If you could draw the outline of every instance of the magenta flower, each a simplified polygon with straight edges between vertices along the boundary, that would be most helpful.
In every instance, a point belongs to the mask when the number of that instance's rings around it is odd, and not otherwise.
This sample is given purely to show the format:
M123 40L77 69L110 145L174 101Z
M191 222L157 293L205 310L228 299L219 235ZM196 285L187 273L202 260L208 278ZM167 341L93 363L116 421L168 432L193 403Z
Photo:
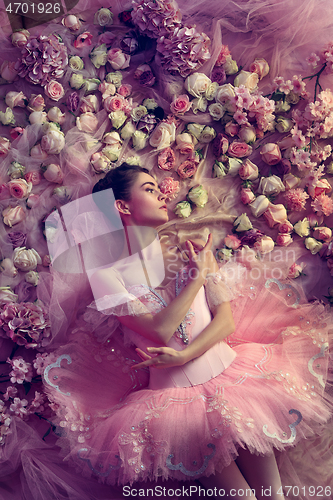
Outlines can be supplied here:
M90 32L85 32L81 34L80 34L74 42L74 47L76 48L80 48L89 46L92 44L92 40L93 36Z

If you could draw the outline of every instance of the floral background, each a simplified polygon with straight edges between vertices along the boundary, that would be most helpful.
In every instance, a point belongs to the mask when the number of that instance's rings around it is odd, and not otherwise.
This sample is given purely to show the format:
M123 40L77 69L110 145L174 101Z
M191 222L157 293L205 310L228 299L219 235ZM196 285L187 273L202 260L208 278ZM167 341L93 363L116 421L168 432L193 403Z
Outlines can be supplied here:
M1 10L0 121L0 237L1 241L0 288L0 442L5 476L17 470L19 458L10 464L10 442L20 425L29 425L51 440L52 403L43 392L41 376L55 344L55 312L50 310L51 262L46 239L52 240L52 227L45 228L45 220L55 210L75 199L90 193L93 186L105 173L124 162L148 167L157 178L162 191L168 196L170 221L160 234L169 233L179 240L189 232L200 235L213 231L217 260L222 263L234 258L246 247L253 248L257 258L274 262L275 255L286 256L282 263L276 260L284 278L296 280L304 287L310 300L315 298L331 304L333 300L332 176L333 98L333 31L328 22L320 32L317 24L306 40L294 26L294 39L283 25L282 1L277 3L275 11L265 17L259 7L248 25L230 9L229 1L213 8L210 17L201 10L181 8L174 2L134 0L93 8L79 3L71 12L37 26L27 17L16 16L17 31L12 32L5 9ZM300 16L301 3L293 2L292 14ZM275 45L289 34L289 45ZM273 15L280 16L281 24L274 28ZM76 299L71 296L66 308L74 307Z

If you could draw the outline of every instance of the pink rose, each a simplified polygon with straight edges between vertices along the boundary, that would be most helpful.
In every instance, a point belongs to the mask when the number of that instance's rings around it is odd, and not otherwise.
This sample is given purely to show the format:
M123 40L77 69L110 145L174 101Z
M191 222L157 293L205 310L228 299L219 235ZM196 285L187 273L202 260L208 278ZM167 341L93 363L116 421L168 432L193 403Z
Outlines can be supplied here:
M188 155L192 155L193 149L194 151L194 145L192 141L192 135L185 132L181 134L180 134L176 137L176 141L177 145L176 148L181 154Z
M228 151L229 142L227 138L222 133L218 133L216 137L214 139L212 143L212 150L215 157L219 160L223 154L224 155Z
M286 208L281 204L276 204L276 205L271 203L263 214L267 221L269 225L269 227L273 228L276 225L283 222L287 219L287 215Z
M12 108L17 107L25 107L25 103L26 97L21 90L21 92L19 92L11 91L6 94L5 101L6 105L12 109Z
M297 177L290 173L289 173L285 175L284 174L283 181L284 185L287 191L288 190L293 189L297 187L298 186L300 182L300 178Z
M280 149L278 145L274 143L268 143L263 146L263 147L260 153L262 156L263 161L269 165L274 165L280 162L282 158Z
M250 72L258 74L260 80L266 76L269 72L269 66L266 60L262 58L258 58L251 64L250 68Z
M250 188L242 188L241 193L241 202L244 204L248 204L255 200L255 196L254 194Z
M65 146L65 137L63 133L59 130L49 129L46 134L42 137L41 144L42 149L49 154L58 154L62 151Z
M23 134L24 130L24 128L20 127L16 127L10 130L10 135L13 140L14 140ZM1 152L0 154L1 156Z
M45 106L45 102L43 97L41 94L37 95L36 94L32 94L29 100L28 109L30 111L43 111Z
M168 147L159 153L158 158L158 167L163 170L168 171L174 169L175 163L175 155L173 149L170 147Z
M313 235L314 238L322 241L327 242L331 240L332 236L332 231L330 228L323 226L325 227L318 227L314 228Z
M281 150L285 150L295 146L296 145L291 135L288 136L284 137L282 140L278 141L278 145Z
M12 44L17 47L19 48L23 48L27 43L30 36L30 35L29 31L25 30L21 30L21 31L14 32L11 37Z
M11 196L15 198L20 199L26 198L29 194L31 190L32 186L32 184L23 179L15 179L8 182L7 185Z
M44 176L47 181L56 183L61 184L63 180L63 173L59 165L57 164L49 164L44 172Z
M0 158L4 159L7 156L10 149L11 145L10 141L6 138L2 137L0 137Z
M181 164L177 169L177 172L179 176L183 179L185 179L193 176L195 173L197 169L197 165L195 161L187 160Z
M228 149L228 152L232 157L241 158L248 156L252 153L252 147L244 142L235 141L230 144L230 145Z
M293 226L289 220L286 220L282 222L278 225L278 232L281 233L288 234L286 233L291 233L293 230Z
M116 87L113 83L109 83L105 81L104 81L99 85L98 89L102 94L102 99L106 99L106 97L113 95L116 93Z
M242 164L238 172L241 179L246 180L253 180L257 179L259 174L258 171L258 167L252 162L248 159L246 159Z
M109 96L104 100L103 105L105 110L109 113L112 111L118 111L123 110L125 98L120 95L116 95L114 96Z
M80 48L90 46L92 42L93 35L89 32L85 32L80 35L77 38L74 42L74 47L76 48Z
M94 113L88 112L80 115L76 120L76 125L79 130L85 132L93 134L96 130L98 125L98 121L96 116Z
M31 148L30 152L30 156L35 159L40 160L44 160L48 157L48 153L42 149L41 144L39 143L37 144Z
M31 172L27 172L24 177L26 181L31 183L33 187L34 186L37 185L41 182L42 178L42 177L39 171L29 171Z
M27 207L31 209L34 208L39 205L40 201L40 196L36 194L30 194L26 202Z
M295 262L290 266L287 277L291 279L294 279L300 276L300 275L304 273L302 272L304 268L303 264L296 264L296 262Z
M174 114L182 115L188 111L191 107L191 103L189 99L188 95L181 95L174 99L174 100L170 105L171 112Z
M132 90L132 86L129 84L122 84L118 89L118 94L119 94L125 98L126 98L131 95Z
M50 108L47 114L48 119L52 122L57 123L60 125L62 125L64 124L66 120L66 116L65 113L62 113L59 107L58 107L55 106Z
M324 221L324 217L322 214L320 215L312 213L308 215L308 220L310 227L320 226L323 222Z
M332 189L330 184L327 179L320 179L316 180L312 180L312 181L308 183L308 193L312 198L316 198L317 197L323 193L325 194L329 193Z
M175 198L176 198L177 195L180 189L179 185L179 181L175 181L172 177L167 177L163 179L163 180L160 184L160 190L165 196L166 194L166 200L169 201Z
M98 112L99 110L99 103L97 98L96 95L90 95L86 96L81 99L80 107L80 111L81 113L90 112Z
M14 82L18 77L18 73L15 68L16 63L13 61L4 61L1 66L0 69L0 76L9 82Z
M106 172L111 169L111 163L109 159L103 154L99 152L96 152L91 156L90 161L94 169L97 173Z
M265 254L271 252L274 248L274 241L268 236L264 236L258 240L254 243L254 249L262 254Z
M111 65L113 69L117 70L124 69L128 67L130 63L130 55L123 53L121 49L115 48L108 50L108 61Z
M233 250L237 250L240 246L241 245L241 241L234 235L227 235L224 239L224 245Z
M65 92L63 87L60 83L55 80L52 80L44 87L45 93L49 98L55 101L58 101L64 96Z
M288 233L279 233L277 236L276 240L276 244L280 246L287 246L292 243L293 240L290 234Z
M231 121L229 121L225 126L225 132L232 137L238 135L239 129L240 128L238 124Z
M25 219L25 213L24 209L20 206L18 206L12 207L10 206L3 210L2 214L4 223L5 224L10 227L19 223Z

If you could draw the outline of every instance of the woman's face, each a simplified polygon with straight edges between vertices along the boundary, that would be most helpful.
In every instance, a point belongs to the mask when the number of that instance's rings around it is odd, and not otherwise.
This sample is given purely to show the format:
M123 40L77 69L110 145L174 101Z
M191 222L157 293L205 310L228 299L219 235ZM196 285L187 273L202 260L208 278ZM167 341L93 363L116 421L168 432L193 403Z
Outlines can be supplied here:
M165 201L165 196L160 191L157 183L153 177L143 172L138 174L137 178L131 190L131 197L130 201L124 202L124 204L129 213L123 212L126 217L125 222L130 225L157 227L168 221L168 216L167 207Z

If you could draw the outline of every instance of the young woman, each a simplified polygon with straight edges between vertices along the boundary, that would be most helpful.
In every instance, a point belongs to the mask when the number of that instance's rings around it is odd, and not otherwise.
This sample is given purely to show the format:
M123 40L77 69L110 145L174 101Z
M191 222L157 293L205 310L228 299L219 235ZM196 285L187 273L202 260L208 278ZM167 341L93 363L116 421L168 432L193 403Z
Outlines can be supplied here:
M114 208L119 212L125 235L119 239L117 258L111 265L96 258L88 273L94 299L72 336L71 342L58 351L56 360L46 368L44 375L51 399L57 404L58 424L66 430L66 435L60 439L66 457L74 462L84 475L93 475L110 484L126 484L141 481L164 479L188 480L197 478L205 487L222 489L235 498L242 498L246 489L248 498L266 498L268 490L272 499L283 499L282 487L273 449L282 450L313 434L313 428L329 420L331 403L324 394L328 360L327 352L329 323L323 316L322 305L307 304L296 307L278 290L266 284L253 300L245 296L244 285L240 304L244 319L234 324L230 300L236 296L223 269L219 270L211 251L212 236L206 241L187 241L184 248L160 244L153 231L169 220L165 199L149 170L124 164L110 172L92 189L95 202L111 221ZM126 343L133 343L143 362L134 362L130 347L119 347L123 335ZM149 384L146 388L139 375L141 369L149 366ZM124 391L126 377L132 383L127 397L119 397ZM302 329L305 320L312 325ZM233 349L226 343L232 338ZM161 263L165 264L161 275Z

